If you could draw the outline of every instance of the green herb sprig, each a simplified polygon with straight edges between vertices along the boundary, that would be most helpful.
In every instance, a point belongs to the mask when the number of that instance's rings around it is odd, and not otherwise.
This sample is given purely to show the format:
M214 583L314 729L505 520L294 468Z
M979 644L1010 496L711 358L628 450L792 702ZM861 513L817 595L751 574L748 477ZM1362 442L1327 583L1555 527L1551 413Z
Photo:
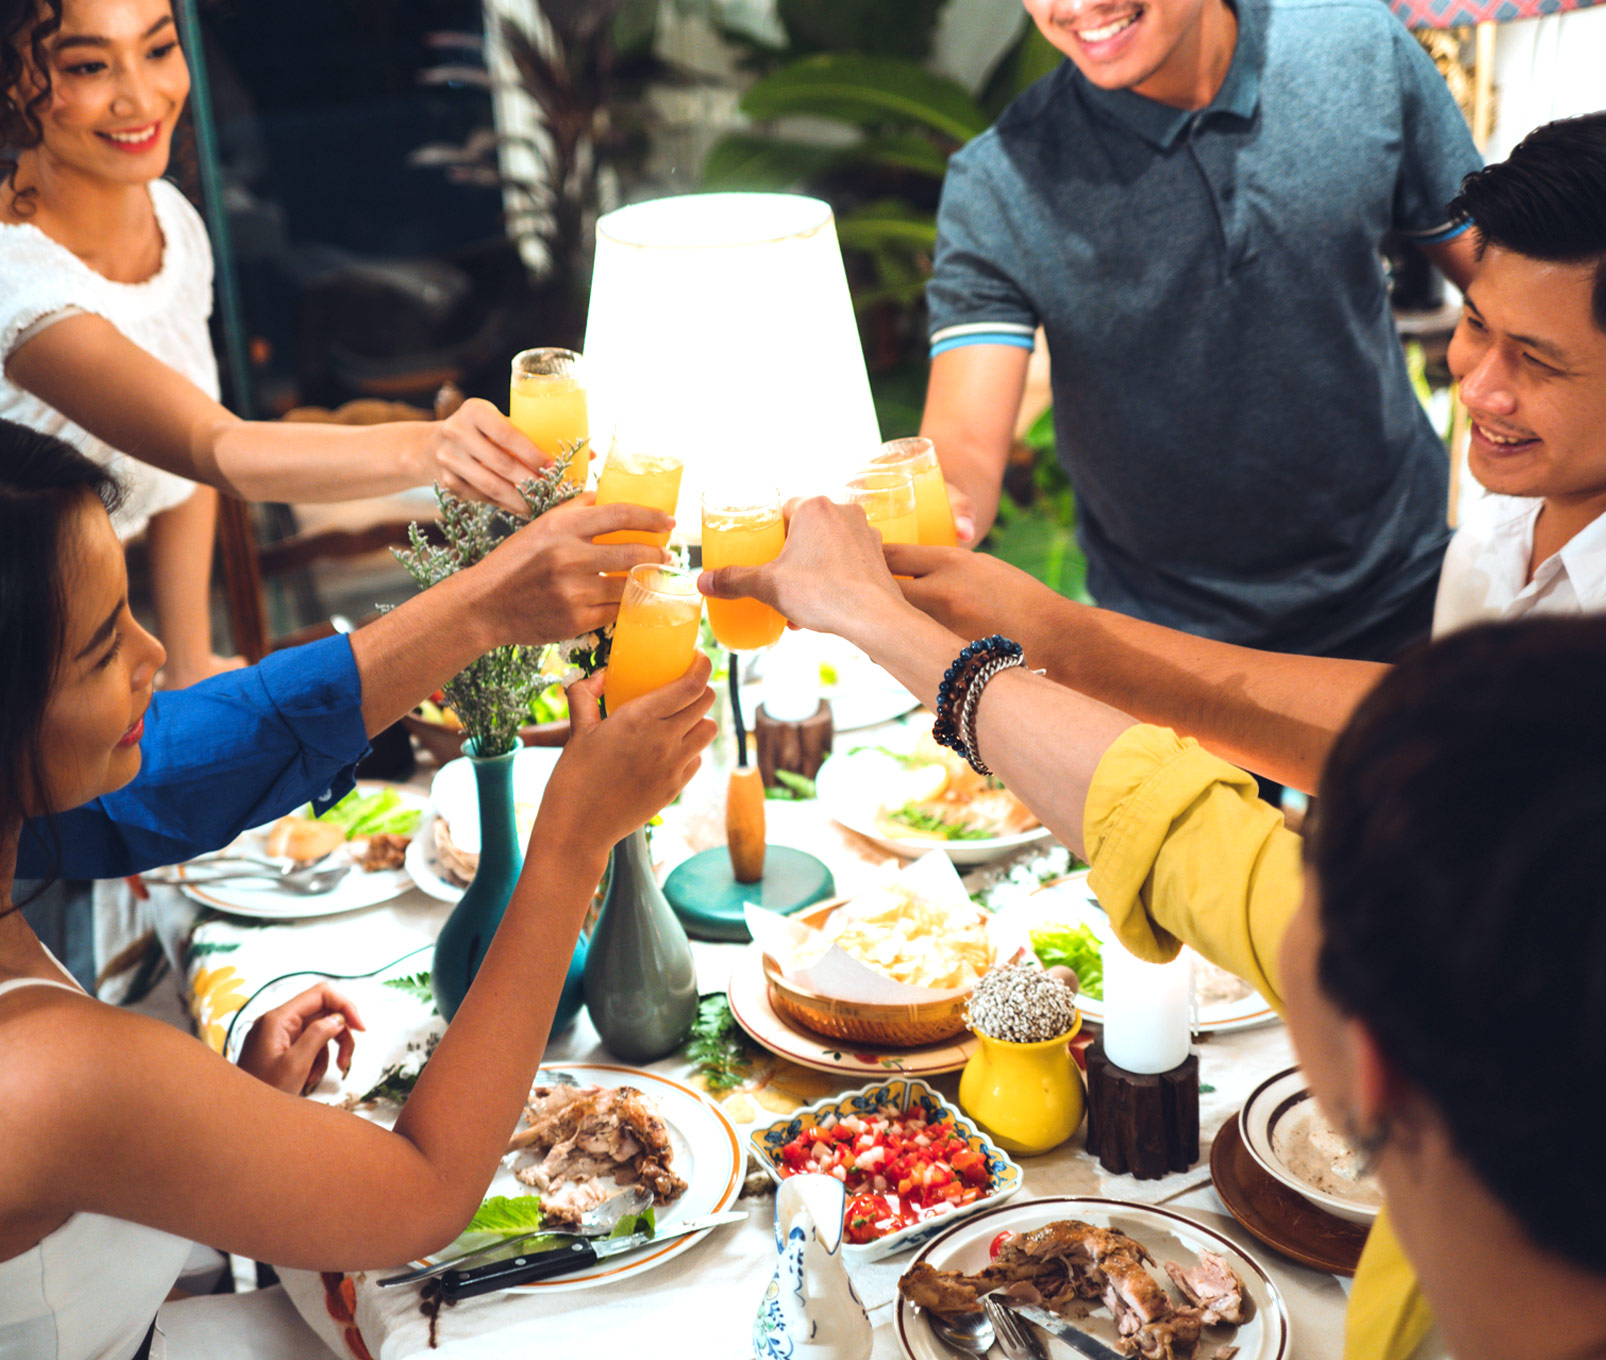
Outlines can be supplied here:
M697 1017L692 1026L690 1036L683 1050L684 1056L695 1066L710 1091L728 1091L744 1083L751 1074L756 1051L737 1024L731 1012L727 995L722 992L706 994L700 999Z
M984 840L993 838L993 832L978 828L960 818L950 818L923 808L912 802L884 815L885 820L927 834L937 835L948 840Z

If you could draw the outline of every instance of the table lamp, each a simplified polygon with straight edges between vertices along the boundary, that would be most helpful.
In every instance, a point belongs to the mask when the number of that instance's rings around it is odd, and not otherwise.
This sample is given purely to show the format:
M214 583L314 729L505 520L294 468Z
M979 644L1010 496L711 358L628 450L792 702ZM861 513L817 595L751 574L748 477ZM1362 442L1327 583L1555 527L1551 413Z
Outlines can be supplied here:
M685 455L675 542L700 543L700 495L725 475L770 481L786 496L831 491L873 456L881 440L831 209L822 200L790 194L713 193L656 199L620 209L599 218L592 292L584 346L593 431L605 432L624 419L638 442L656 442Z
M736 483L766 482L786 496L832 491L873 456L881 441L831 209L823 201L798 195L720 193L671 197L632 205L600 218L585 349L593 431L627 423L637 444L673 449L685 459L673 541L700 545L703 493ZM746 940L745 903L787 913L833 893L831 873L818 859L786 846L767 846L757 880L741 882L726 846L696 854L670 874L663 890L691 933L714 939ZM733 843L742 829L750 839L764 806L754 770L734 773L727 819ZM736 689L738 658L731 657L732 697L744 763L746 750ZM744 855L743 877L751 878L756 857Z

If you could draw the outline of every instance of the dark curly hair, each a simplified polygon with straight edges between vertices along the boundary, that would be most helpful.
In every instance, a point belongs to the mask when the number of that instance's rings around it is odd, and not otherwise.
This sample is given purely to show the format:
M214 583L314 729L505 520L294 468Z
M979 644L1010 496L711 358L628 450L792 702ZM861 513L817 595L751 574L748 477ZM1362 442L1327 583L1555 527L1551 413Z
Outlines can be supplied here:
M1597 1228L1606 1204L1606 1173L1600 1162L1598 1103L1606 1075L1606 617L1491 625L1453 635L1412 656L1391 672L1361 706L1333 750L1321 783L1318 823L1308 848L1320 885L1323 938L1318 970L1323 990L1343 1011L1363 1021L1400 1072L1438 1108L1461 1154L1488 1188L1535 1239L1587 1269L1606 1273L1606 1241Z
M45 782L40 734L65 638L66 605L60 558L65 524L87 498L96 498L111 512L122 502L123 485L106 469L57 438L0 419L0 833L9 832L40 808Z
M37 111L49 99L51 91L50 75L45 44L61 28L63 0L0 0L0 149L7 153L0 157L0 188L12 188L14 205L19 212L30 212L32 189L17 191L13 185L17 164L15 152L38 146L42 133ZM26 65L25 48L43 83L31 98L22 98L21 84Z

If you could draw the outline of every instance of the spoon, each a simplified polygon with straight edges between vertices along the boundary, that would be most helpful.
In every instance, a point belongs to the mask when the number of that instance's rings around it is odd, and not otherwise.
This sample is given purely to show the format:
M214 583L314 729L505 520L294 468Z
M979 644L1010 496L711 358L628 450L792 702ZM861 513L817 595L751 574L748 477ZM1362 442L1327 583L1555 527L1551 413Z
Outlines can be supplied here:
M928 1310L922 1310L933 1333L942 1341L961 1353L984 1357L992 1348L996 1339L992 1323L984 1313L956 1318L950 1318Z

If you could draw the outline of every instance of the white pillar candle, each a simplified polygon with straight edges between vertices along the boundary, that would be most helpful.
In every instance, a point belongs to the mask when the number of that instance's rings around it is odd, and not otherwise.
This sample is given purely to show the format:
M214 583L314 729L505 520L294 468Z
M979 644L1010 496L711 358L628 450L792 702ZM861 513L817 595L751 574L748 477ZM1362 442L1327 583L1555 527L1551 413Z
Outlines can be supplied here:
M1138 959L1117 941L1106 940L1103 950L1104 1023L1103 1042L1108 1059L1116 1066L1137 1074L1155 1074L1171 1070L1187 1059L1190 1043L1191 999L1191 954L1185 949L1171 963L1156 965Z

